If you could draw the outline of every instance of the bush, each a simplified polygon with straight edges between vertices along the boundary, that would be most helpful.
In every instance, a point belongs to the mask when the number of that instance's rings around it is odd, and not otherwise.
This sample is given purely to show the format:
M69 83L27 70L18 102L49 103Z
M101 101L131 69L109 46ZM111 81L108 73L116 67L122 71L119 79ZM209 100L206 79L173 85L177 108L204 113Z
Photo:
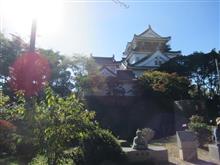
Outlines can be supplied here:
M16 136L15 132L16 128L11 122L4 120L0 120L0 153L4 152L9 153L14 153L16 149Z
M75 148L71 148L69 149L64 151L63 158L66 159L72 159L75 164L74 165L76 164L77 165L83 164L84 160L84 154L81 147L73 147Z
M108 161L113 162L118 162L116 163L123 162L125 158L125 156L116 138L108 131L99 129L100 130L95 130L88 135L83 141L82 149L84 154L84 162L81 164L88 165L99 165L104 162Z
M28 164L31 165L46 165L47 163L47 157L42 155L38 155Z
M190 123L188 125L190 130L195 132L197 135L200 147L201 145L202 147L205 143L210 142L211 142L212 136L212 130L211 126L207 125L204 121L203 117L195 115L193 115L190 119Z
M17 144L16 149L16 153L19 158L22 162L26 162L27 163L29 162L36 156L37 152L37 151L39 147L36 146L33 141L29 139L29 140L23 137L21 137L21 140Z
M190 123L203 123L204 121L203 117L201 116L196 115L192 115L190 119Z
M0 114L0 117L7 116L7 118L17 122L17 133L19 133L20 139L17 145L17 156L27 164L32 160L32 164L40 162L48 162L41 164L58 165L65 165L69 164L73 165L74 161L78 165L82 164L85 165L98 165L104 161L121 161L123 157L123 153L115 137L110 132L100 129L98 125L94 120L95 113L87 110L83 104L73 95L63 98L57 95L48 87L45 91L45 100L38 101L34 98L29 100L24 99L15 103L15 106L10 109L6 108L5 109L4 113ZM14 128L9 123L5 124L5 128ZM69 154L65 152L72 148L71 147L75 150ZM30 103L26 105L25 101L30 101ZM41 155L36 157L37 153Z
M139 77L137 83L138 81L137 88L137 92L140 94L139 92L145 92L141 94L148 95L154 95L172 99L177 100L182 99L190 97L189 96L188 92L190 88L190 83L188 79L184 77L178 75L174 73L168 73L157 71L145 71L142 76Z
M20 101L16 102L13 110L6 109L0 116L7 116L7 118L12 119L18 122L17 124L18 128L17 131L20 135L21 139L17 146L17 153L20 159L27 161L25 162L31 161L36 154L39 153L43 155L47 158L48 164L66 164L67 159L63 159L63 152L72 146L69 146L70 141L74 141L76 142L87 134L91 129L95 129L97 124L93 120L95 113L89 111L85 109L85 107L73 94L67 97L63 98L57 95L49 88L44 90L46 95L44 100L38 101L34 98L27 100L23 99L24 103ZM25 104L26 101L29 101L29 104Z
M30 165L47 165L48 163L48 158L46 156L42 155L38 155L34 158L33 159L29 164ZM76 165L74 164L73 164L72 160L68 159L64 159L64 157L62 160L60 159L58 164L55 165Z

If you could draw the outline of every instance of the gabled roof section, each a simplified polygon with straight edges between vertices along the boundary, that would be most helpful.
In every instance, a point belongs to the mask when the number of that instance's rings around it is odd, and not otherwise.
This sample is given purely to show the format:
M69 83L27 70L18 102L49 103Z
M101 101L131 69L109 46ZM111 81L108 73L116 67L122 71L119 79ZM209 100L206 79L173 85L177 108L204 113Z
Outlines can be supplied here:
M150 25L149 25L148 29L143 32L142 33L138 35L134 35L135 37L148 38L162 39L169 40L172 38L170 37L163 37L158 34L152 29Z
M133 64L129 64L130 66L134 66L141 63L145 61L153 55L155 53L152 53L148 55L140 60Z
M114 56L112 57L96 57L92 56L92 57L95 61L97 64L102 65L111 65L115 64L116 60L115 62Z
M139 64L142 64L147 61L150 60L156 56L161 56L167 59L167 60L171 59L165 54L162 54L158 49L156 52L152 53L145 57L133 64L129 64L129 66L141 67L140 66Z
M161 38L161 36L154 31L153 30L149 24L149 26L147 30L146 30L137 36L148 37L157 38Z
M116 73L115 73L107 67L105 66L104 66L99 69L100 71L105 70L107 70L112 76L116 76Z

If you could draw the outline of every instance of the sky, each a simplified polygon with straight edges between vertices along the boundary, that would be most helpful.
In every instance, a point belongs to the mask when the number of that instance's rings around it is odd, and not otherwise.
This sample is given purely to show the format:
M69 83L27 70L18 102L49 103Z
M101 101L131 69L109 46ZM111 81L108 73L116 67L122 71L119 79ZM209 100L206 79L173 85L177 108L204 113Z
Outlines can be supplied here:
M121 59L123 51L125 50L126 44L132 40L134 34L139 34L146 30L150 24L155 32L164 37L171 36L170 43L172 50L181 50L183 55L188 55L196 51L207 52L214 48L220 51L220 0L154 0L143 0L123 1L128 7L119 4L117 0L89 0L85 1L63 0L56 0L63 2L56 5L54 0L50 2L48 0L44 0L40 5L34 7L36 15L42 15L38 19L37 35L36 46L47 49L52 49L68 56L70 56L75 53L90 54L94 56L101 56L108 57L114 54L117 60ZM29 43L31 21L28 17L33 10L28 10L24 4L13 4L13 1L21 2L21 0L0 0L1 1L11 1L12 4L6 5L0 3L0 10L7 12L0 12L0 31L7 35L12 34L18 35ZM46 5L45 1L49 2Z

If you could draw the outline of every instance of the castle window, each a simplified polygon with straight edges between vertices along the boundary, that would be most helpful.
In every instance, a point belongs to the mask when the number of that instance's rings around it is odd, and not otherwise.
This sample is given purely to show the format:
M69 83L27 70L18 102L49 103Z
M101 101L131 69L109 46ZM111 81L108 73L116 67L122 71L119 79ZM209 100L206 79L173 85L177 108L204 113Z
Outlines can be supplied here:
M154 63L156 65L158 65L158 58L156 56Z

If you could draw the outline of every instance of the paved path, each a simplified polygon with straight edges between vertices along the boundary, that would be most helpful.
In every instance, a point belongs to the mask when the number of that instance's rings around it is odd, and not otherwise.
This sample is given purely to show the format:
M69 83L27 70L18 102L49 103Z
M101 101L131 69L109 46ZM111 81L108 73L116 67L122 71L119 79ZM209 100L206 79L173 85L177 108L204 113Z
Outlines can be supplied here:
M170 163L169 165L220 165L220 162L219 164L215 163L213 163L209 160L202 160L200 159L196 161L192 162L181 161L181 160L175 158L171 158L169 159Z
M166 147L168 150L170 165L220 165L220 161L219 163L215 163L211 162L208 154L208 151L204 150L199 148L198 151L198 160L193 162L189 162L183 161L179 159L179 153L176 143L174 142L175 143L170 143L166 144Z

